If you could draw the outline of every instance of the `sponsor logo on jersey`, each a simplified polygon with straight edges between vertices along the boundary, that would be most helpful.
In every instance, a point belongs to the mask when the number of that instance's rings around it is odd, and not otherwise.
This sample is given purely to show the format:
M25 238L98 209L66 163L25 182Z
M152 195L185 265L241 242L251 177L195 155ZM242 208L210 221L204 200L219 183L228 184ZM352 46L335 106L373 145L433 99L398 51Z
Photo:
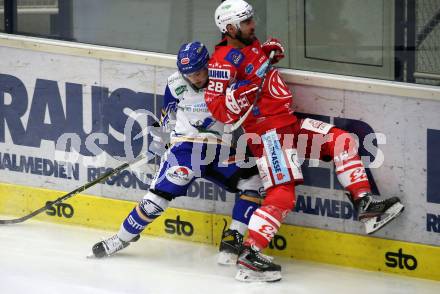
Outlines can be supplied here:
M253 47L252 46L252 50L251 48L252 52L254 52L256 54L260 53L259 52L257 48Z
M170 168L169 168L167 172L166 173L166 178L171 182L177 185L183 186L189 183L192 178L192 171L188 168L184 166L174 166Z
M279 75L277 70L275 70L270 73L269 80L269 90L270 94L273 98L282 99L291 98L292 96L290 91L288 87Z
M205 102L200 102L202 103L196 103L191 105L191 104L179 106L179 110L180 109L186 112L199 113L208 113L209 111L207 106Z
M244 56L239 50L235 49L231 49L226 56L225 59L235 66L238 67L240 66L244 59Z
M248 64L245 69L245 73L248 74L249 74L253 71L254 67L253 64Z
M176 95L178 96L185 92L187 90L187 86L186 85L182 85L178 87L175 90Z
M209 71L208 73L210 78L221 80L229 80L230 78L230 70L213 69L209 69Z

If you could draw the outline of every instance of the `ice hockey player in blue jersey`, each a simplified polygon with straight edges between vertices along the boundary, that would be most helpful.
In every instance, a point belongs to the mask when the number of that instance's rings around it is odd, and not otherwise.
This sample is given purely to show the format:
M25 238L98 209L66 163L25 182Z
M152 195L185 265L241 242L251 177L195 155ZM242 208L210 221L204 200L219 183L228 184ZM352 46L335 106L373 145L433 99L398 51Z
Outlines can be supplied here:
M230 192L241 194L233 208L231 226L223 231L219 250L218 263L223 264L235 264L236 260L250 217L261 201L262 184L256 167L246 168L241 168L235 163L226 163L228 158L235 155L235 150L224 139L225 125L213 119L206 105L204 98L204 93L208 80L208 67L209 53L205 46L199 42L192 42L181 46L177 58L178 71L173 74L168 78L161 118L161 128L170 131L170 146L161 158L161 163L148 192L129 214L123 222L118 233L111 237L95 244L93 248L93 256L100 258L109 256L128 246L132 242L137 241L141 232L165 211L172 200L177 197L186 195L189 187L195 179L202 178L212 181Z

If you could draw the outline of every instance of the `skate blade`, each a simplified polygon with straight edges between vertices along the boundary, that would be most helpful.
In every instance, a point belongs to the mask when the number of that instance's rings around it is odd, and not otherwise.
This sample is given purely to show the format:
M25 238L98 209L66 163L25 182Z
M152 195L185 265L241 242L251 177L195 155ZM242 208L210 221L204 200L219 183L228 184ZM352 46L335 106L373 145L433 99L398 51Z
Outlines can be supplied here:
M248 269L246 269L240 268L237 273L235 277L236 280L243 282L273 282L280 281L282 277L281 272L277 271L258 272Z
M397 203L396 203L392 206L380 217L374 217L364 221L366 232L367 234L371 234L377 231L383 227L391 221L396 218L402 213L404 209L404 205L399 202Z
M237 257L238 257L236 254L224 252L220 252L218 255L217 259L217 263L221 265L235 265L237 261Z
M94 252L90 252L87 256L86 254L86 258L89 259L96 259L97 257L92 253Z

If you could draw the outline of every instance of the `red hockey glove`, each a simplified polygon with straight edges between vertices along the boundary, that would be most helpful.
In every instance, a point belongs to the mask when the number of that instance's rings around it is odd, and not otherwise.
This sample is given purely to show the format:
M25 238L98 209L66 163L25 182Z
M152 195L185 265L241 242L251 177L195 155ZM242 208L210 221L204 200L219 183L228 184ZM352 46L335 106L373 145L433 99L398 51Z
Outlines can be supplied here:
M239 114L247 110L251 106L255 99L258 89L258 85L254 84L247 81L243 81L232 85L228 88L226 92L225 103L227 107L231 112L235 114Z
M281 44L280 40L270 37L267 41L262 44L262 49L265 54L269 57L271 51L276 51L276 52L272 60L272 64L274 64L278 62L283 58L285 57L284 53L284 49L282 45Z

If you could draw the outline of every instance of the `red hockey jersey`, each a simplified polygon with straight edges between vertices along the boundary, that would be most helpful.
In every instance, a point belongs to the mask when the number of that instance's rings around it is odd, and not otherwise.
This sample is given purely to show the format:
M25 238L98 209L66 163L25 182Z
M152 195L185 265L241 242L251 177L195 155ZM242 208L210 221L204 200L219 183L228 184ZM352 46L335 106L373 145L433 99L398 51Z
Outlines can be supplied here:
M209 62L209 83L205 93L205 99L208 107L214 118L225 123L231 123L239 119L240 115L232 112L227 107L225 102L226 88L237 81L242 81L246 80L260 86L261 79L269 63L266 54L262 51L260 42L256 40L250 45L241 49L237 49L227 45L224 39L216 48ZM280 76L277 68L271 68L268 73L262 88L261 96L255 108L242 125L247 133L253 133L262 134L271 129L278 128L294 123L297 119L293 112L292 106L293 100L293 96L290 90Z

